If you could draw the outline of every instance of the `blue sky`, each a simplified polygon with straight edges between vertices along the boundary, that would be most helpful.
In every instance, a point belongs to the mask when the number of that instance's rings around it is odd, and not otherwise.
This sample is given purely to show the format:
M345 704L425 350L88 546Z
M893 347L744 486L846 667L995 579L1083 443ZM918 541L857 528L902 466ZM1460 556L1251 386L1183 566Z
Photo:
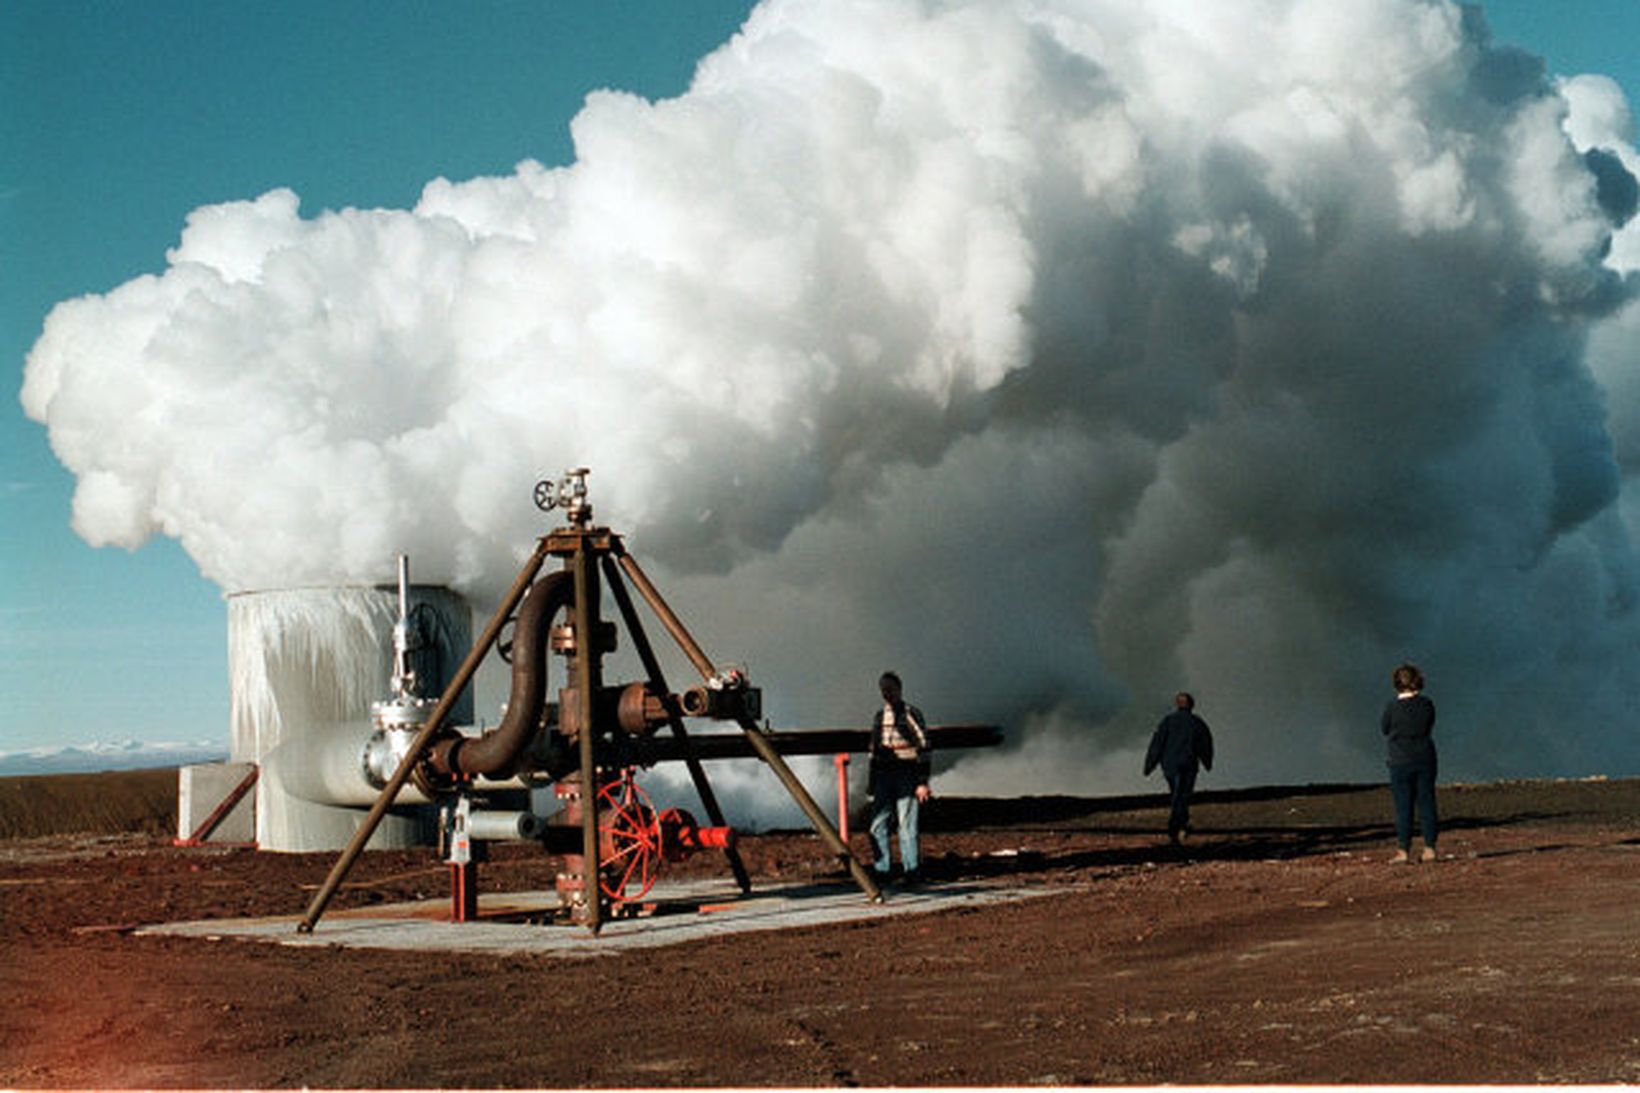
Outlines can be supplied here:
M221 595L173 540L158 538L136 551L90 548L68 527L73 478L52 456L44 429L26 418L16 400L24 359L52 305L66 298L109 290L137 275L161 271L191 209L286 187L301 195L304 216L329 207L409 207L429 179L506 174L523 158L559 165L572 159L568 124L588 91L607 86L665 98L684 91L697 59L733 34L752 5L735 0L457 4L180 2L127 4L18 0L0 6L0 320L0 358L9 396L0 400L0 694L0 750L114 739L227 740L226 615Z
M135 552L90 548L68 528L73 478L51 455L44 429L25 418L16 399L26 355L53 304L161 270L190 210L287 186L301 195L305 216L329 207L409 207L429 179L504 174L525 157L551 165L570 161L568 123L589 90L611 86L655 98L682 92L698 58L731 35L752 5L734 0L453 4L183 2L128 4L11 0L0 9L0 360L11 398L0 399L0 692L0 751L131 737L152 740L227 739L226 616L220 593L171 539L156 539ZM1497 37L1544 56L1554 73L1603 72L1620 80L1631 102L1640 102L1640 3L1635 0L1493 0L1485 5Z

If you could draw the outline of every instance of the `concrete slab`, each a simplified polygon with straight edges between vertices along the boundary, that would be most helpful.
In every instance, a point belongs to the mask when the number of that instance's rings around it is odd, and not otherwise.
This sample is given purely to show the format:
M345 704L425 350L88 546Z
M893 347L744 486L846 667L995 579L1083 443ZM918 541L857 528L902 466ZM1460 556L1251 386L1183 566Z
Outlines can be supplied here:
M328 912L309 935L296 932L300 915L171 923L140 928L138 935L188 937L217 941L233 939L296 946L335 946L398 950L501 954L543 954L574 958L592 958L740 933L873 920L1019 900L1054 893L1057 889L964 884L932 885L910 890L888 890L882 903L869 903L855 886L846 883L763 888L743 896L730 879L659 884L650 894L651 914L607 922L596 937L581 927L540 923L558 902L551 891L480 895L478 922L449 922L449 904L437 900Z
M241 784L255 768L255 763L221 763L182 765L178 770L178 840L187 843L214 812ZM208 843L246 845L254 842L256 833L255 792L247 792L219 820L213 829L204 834L202 841Z

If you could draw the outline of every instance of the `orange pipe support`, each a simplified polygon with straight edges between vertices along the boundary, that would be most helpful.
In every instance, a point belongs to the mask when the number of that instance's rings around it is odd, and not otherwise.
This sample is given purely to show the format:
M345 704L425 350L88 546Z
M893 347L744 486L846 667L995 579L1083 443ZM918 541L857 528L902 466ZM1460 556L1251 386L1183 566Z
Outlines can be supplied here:
M848 753L837 753L834 757L834 763L837 773L837 792L838 796L837 825L840 838L846 844L849 838L849 800L847 776L847 769L850 759Z

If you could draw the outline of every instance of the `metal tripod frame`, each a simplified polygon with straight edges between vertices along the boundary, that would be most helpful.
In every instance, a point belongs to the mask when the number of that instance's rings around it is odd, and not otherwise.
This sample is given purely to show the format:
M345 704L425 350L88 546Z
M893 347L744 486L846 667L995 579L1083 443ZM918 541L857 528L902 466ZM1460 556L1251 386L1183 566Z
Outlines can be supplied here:
M631 583L707 684L715 680L719 672L615 534L607 529L574 525L554 531L542 538L379 795L311 901L296 929L309 934L444 724L460 693L469 683L549 557L561 557L574 582L575 687L580 758L583 891L586 899L587 927L595 934L601 929L603 897L598 884L597 733L595 698L601 685L601 654L595 646L599 620L600 573L608 583L654 692L662 697L669 725L680 746L692 780L713 825L726 823L698 755L693 753L682 716L640 622L622 575ZM858 887L872 901L881 900L881 891L756 721L742 712L735 720L757 756L771 768L832 854L842 861ZM724 851L741 892L750 892L750 879L732 844Z

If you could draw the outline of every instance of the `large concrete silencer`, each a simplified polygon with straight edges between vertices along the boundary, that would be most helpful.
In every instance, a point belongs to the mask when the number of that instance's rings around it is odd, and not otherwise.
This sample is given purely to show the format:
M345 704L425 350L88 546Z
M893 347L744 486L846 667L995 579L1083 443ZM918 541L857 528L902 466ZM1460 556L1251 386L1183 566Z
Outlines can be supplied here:
M339 850L348 844L374 798L375 789L361 768L360 754L372 731L372 703L390 697L395 663L394 629L400 618L399 590L391 586L345 586L244 592L228 596L231 761L258 763L261 773L256 785L256 838L262 850L291 851ZM433 699L441 694L471 647L471 611L463 597L443 587L411 585L408 590L408 625L413 695ZM374 849L426 845L436 839L436 818L409 792L381 824L368 845ZM473 702L470 686L449 714L448 725L472 724Z

